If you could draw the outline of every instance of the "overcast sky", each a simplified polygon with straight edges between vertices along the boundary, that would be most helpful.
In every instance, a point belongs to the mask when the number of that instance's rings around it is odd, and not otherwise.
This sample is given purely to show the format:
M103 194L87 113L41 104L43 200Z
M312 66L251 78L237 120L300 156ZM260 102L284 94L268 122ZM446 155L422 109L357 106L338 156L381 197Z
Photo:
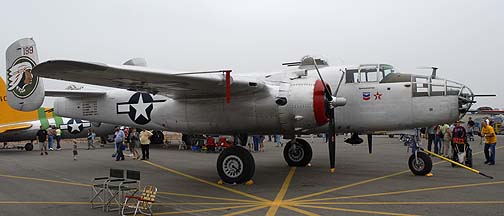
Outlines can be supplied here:
M499 65L504 59L504 1L462 1L444 0L422 1L386 1L382 0L356 1L292 1L255 0L251 1L227 0L200 1L186 0L182 1L150 0L133 1L123 0L88 0L84 1L25 0L23 1L2 1L0 48L6 49L13 41L23 37L33 37L37 43L41 60L58 59L70 59L119 64L133 57L144 57L151 67L173 69L232 69L236 73L264 73L282 70L281 62L298 60L306 54L326 56L330 64L388 63L393 65L401 72L430 74L430 71L415 69L420 66L438 66L438 76L465 83L477 94L499 94L496 98L478 100L477 106L487 105L504 108L504 73ZM5 68L5 51L0 53L0 67Z

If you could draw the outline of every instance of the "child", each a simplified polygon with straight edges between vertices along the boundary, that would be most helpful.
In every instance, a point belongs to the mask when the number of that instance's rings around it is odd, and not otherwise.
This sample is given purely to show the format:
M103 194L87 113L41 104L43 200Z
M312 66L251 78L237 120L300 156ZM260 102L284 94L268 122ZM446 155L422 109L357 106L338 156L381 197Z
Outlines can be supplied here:
M77 160L78 151L77 150L77 140L75 139L72 140L73 144L73 159L76 160Z

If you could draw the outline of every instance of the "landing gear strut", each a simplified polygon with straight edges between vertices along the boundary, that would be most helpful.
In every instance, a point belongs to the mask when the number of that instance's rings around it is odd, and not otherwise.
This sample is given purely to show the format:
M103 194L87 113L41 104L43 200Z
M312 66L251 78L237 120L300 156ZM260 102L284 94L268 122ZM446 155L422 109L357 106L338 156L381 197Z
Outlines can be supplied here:
M217 161L217 170L220 178L224 182L231 184L239 184L244 183L252 179L255 171L255 163L254 159L252 155L249 151L242 147L238 146L233 146L228 148L227 148L222 152L220 154Z
M404 135L401 140L404 141L405 145L412 149L412 154L409 158L408 163L409 168L413 174L421 176L424 176L430 173L432 169L432 160L428 155L428 154L422 151L421 150L419 143L419 132L417 129L415 135Z
M285 147L283 152L284 158L287 163L289 166L300 167L307 166L310 162L312 158L312 151L311 147L308 142L303 139L299 139L297 138L288 142Z

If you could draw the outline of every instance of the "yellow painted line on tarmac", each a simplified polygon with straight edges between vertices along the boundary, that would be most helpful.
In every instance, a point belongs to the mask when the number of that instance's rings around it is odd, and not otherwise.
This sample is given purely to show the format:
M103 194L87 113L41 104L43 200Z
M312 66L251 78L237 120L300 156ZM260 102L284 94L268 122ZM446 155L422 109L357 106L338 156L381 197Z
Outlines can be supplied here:
M248 208L255 207L258 205L244 205L240 206L224 207L213 208L210 208L193 210L175 211L171 212L167 212L155 213L155 215L165 215L182 214L199 213L203 212L218 211L234 209L243 208Z
M336 191L348 188L353 187L364 184L380 180L388 178L410 172L409 170L405 170L407 171L403 171L387 175L375 178L362 181L334 188L319 192L305 195L294 198L287 200L287 202L291 202L293 201L300 200L316 196L318 196Z
M274 216L278 210L278 209L282 203L283 199L284 198L289 187L291 181L296 170L296 167L291 167L288 174L283 183L280 190L277 195L266 215L269 216Z
M231 205L258 205L260 204L255 204L239 202L173 202L169 203L165 202L161 202L157 203L153 203L154 205L165 206L174 206L181 205L179 206L190 205L218 205L222 206Z
M322 198L318 199L306 200L302 201L304 204L304 202L308 203L325 201L333 200L350 199L354 198L373 197L377 196L394 195L408 193L414 193L418 192L431 191L449 189L462 188L469 187L484 186L489 185L504 184L504 181L499 181L495 182L490 182L480 183L470 184L454 185L435 187L416 189L397 191L379 193L369 194L359 195L345 196L330 198ZM300 202L295 202L298 203L302 203Z
M309 216L319 216L318 214L311 212L301 209L288 205L282 205L282 208L284 208L301 214Z
M0 204L23 204L21 205L30 204L43 204L60 205L85 205L92 204L89 202L60 202L42 201L0 201Z
M318 196L336 191L348 188L353 187L372 182L392 177L407 173L411 171L409 169L403 171L383 176L363 181L351 184L338 187L323 191L315 193L309 194L286 200L286 202L290 202L304 199L312 197ZM433 164L433 165L437 165L442 163L446 163L446 161L439 161L434 163ZM478 155L483 153L485 151L480 151L473 154L474 155ZM502 146L495 148L497 149L495 150L504 148L504 146Z
M432 201L426 202L422 201L416 202L412 201L414 202L299 202L298 205L308 204L311 205L311 204L316 205L456 205L477 204L504 204L504 201L449 201Z
M242 210L228 214L223 215L225 216L232 216L239 215L255 211L268 207L267 205L261 205L263 206L259 206L243 210Z
M195 198L208 199L213 200L230 201L235 202L250 203L252 204L257 203L262 203L264 202L257 201L247 200L231 198L213 197L200 195L190 194L175 193L169 192L158 192L156 193L165 195L174 196L178 196Z
M154 163L153 162L144 160L144 162L153 166L169 172L178 175L197 181L208 185L222 189L227 191L247 197L256 200L264 202L269 202L271 201L260 197L227 187L214 183L208 181L197 177L186 174L176 170L171 169L161 165Z
M54 183L60 184L64 184L78 186L89 187L92 185L75 182L62 181L46 179L30 177L19 176L7 175L0 174L0 177L10 178L27 180L38 181Z
M357 213L361 213L379 215L385 215L404 216L415 216L412 214L403 214L399 213L383 212L376 211L360 210L354 209L338 208L322 206L302 205L297 205L297 207L312 208L317 209L321 209L335 211L339 211Z

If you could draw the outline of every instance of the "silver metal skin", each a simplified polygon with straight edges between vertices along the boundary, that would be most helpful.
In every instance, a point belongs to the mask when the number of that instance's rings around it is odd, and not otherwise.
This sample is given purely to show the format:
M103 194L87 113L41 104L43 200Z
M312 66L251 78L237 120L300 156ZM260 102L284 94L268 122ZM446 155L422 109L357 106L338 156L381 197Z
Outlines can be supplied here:
M287 135L309 133L320 133L325 132L324 126L318 126L315 120L313 108L313 88L318 76L312 71L308 71L306 76L296 76L300 71L291 71L267 76L264 80L264 87L268 90L245 96L234 96L231 103L227 105L223 98L174 100L160 95L154 96L154 100L165 101L148 104L153 106L150 116L151 121L146 124L137 124L126 114L117 114L118 103L127 102L135 92L120 90L108 91L105 96L90 98L60 98L55 103L55 111L58 115L89 119L93 121L104 121L116 124L188 133L207 134L237 134L241 133L256 134L283 134ZM421 127L455 121L459 118L459 95L448 95L413 97L415 83L411 80L405 82L383 83L376 82L342 83L337 96L346 101L345 105L335 109L337 132L363 132L383 130L397 130L407 128ZM341 67L324 67L321 72L327 83L332 86L336 85L342 74ZM83 103L97 104L97 112L93 115L84 115L81 107ZM281 106L275 103L276 99L283 96L287 98L287 105ZM371 92L370 100L363 100L363 92Z

